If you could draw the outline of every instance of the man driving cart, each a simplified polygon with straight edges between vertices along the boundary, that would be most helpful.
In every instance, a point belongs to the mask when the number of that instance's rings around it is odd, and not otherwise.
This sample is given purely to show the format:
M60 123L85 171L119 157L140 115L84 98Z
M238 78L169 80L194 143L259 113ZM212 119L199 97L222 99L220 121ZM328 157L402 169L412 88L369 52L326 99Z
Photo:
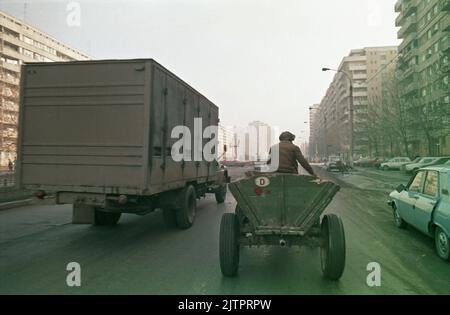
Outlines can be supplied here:
M276 168L276 172L279 173L298 174L298 163L313 177L318 178L311 166L308 162L304 157L299 147L292 142L295 140L295 135L290 132L286 131L279 136L280 143L277 144L271 147L269 154L270 157L267 163L269 166L272 162L272 153L277 152L278 154L278 167Z

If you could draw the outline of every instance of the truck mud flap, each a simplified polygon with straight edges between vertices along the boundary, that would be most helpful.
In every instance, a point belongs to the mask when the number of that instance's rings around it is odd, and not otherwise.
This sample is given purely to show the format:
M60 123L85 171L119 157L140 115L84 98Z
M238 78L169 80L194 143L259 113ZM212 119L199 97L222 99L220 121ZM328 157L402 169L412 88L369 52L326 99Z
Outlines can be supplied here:
M82 204L73 204L72 224L94 224L95 222L95 209L94 207Z

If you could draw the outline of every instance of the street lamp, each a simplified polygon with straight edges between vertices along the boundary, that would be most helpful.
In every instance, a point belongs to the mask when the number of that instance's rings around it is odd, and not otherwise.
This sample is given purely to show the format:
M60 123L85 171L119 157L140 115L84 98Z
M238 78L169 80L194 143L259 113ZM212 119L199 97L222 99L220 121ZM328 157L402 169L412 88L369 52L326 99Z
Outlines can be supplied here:
M351 76L346 72L342 70L338 70L329 68L322 68L322 72L331 71L338 72L344 74L347 78L349 80L350 86L349 90L350 94L349 93L350 101L350 115L349 119L350 131L350 150L349 163L352 168L353 166L354 142L354 126L353 128L354 120L354 113L353 92L353 82Z

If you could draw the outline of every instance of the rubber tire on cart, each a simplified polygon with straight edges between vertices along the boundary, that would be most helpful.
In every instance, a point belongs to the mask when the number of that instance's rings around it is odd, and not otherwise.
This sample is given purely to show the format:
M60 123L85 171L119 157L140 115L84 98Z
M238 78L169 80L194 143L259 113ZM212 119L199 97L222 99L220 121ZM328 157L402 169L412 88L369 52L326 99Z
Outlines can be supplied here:
M397 227L401 229L405 229L407 227L407 223L403 220L398 212L398 210L395 204L393 206L393 210L394 222Z
M226 199L227 189L227 184L223 184L225 185L221 185L215 193L215 198L217 203L220 204L224 203L225 199Z
M195 219L196 205L196 193L195 189L191 184L183 189L180 193L181 203L179 208L175 210L176 216L176 220L177 226L181 229L186 229L190 228L193 224Z
M322 221L321 230L323 243L320 249L322 271L325 277L334 281L339 280L343 273L345 265L346 252L345 239L345 235L343 225L341 219L337 216L333 214L326 214Z
M102 211L98 209L95 209L95 223L93 224L100 226L113 226L117 224L121 216L121 213L115 212L110 212Z
M239 224L238 219L236 214L232 213L224 213L221 220L220 231L219 250L220 262L220 266L222 274L227 277L232 277L236 276L238 271L240 251L239 236Z
M164 208L163 210L162 208L162 213L165 226L168 228L176 228L177 226L176 210L168 208Z
M450 241L449 237L440 227L436 227L435 232L435 243L436 251L439 257L444 260L449 261L450 261Z

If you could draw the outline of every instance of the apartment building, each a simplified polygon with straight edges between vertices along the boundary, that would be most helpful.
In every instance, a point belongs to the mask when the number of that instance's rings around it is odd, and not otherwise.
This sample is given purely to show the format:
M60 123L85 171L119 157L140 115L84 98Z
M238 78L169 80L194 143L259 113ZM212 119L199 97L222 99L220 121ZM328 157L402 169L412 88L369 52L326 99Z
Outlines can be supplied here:
M219 124L218 129L218 144L217 155L219 160L232 160L236 159L236 155L237 137L234 131L234 128L224 126Z
M408 122L406 128L410 151L415 155L450 155L450 87L449 83L450 67L450 0L400 0L395 4L395 9L399 14L396 20L396 26L400 27L397 37L403 40L399 47L399 57L398 72L401 99L406 108Z
M342 61L335 76L319 106L314 111L314 119L315 129L311 141L315 144L312 149L316 150L318 157L326 157L332 155L341 155L345 160L349 158L352 136L354 147L354 157L371 155L372 148L371 133L368 126L370 118L370 107L379 106L383 91L382 87L385 76L385 72L391 69L397 57L397 46L388 46L386 47L370 47L362 49L354 49ZM351 104L351 99L353 104L353 128L351 128ZM352 87L352 99L350 97L350 83Z
M84 60L90 59L90 57L53 38L47 34L5 13L0 11L0 123L0 166L6 166L9 160L14 161L16 154L16 147L19 101L20 66L26 62L44 62L61 61Z
M309 122L310 128L309 135L308 156L311 159L315 158L318 154L318 142L317 144L319 130L320 130L318 122L316 119L316 115L319 109L320 104L315 104L309 108Z

